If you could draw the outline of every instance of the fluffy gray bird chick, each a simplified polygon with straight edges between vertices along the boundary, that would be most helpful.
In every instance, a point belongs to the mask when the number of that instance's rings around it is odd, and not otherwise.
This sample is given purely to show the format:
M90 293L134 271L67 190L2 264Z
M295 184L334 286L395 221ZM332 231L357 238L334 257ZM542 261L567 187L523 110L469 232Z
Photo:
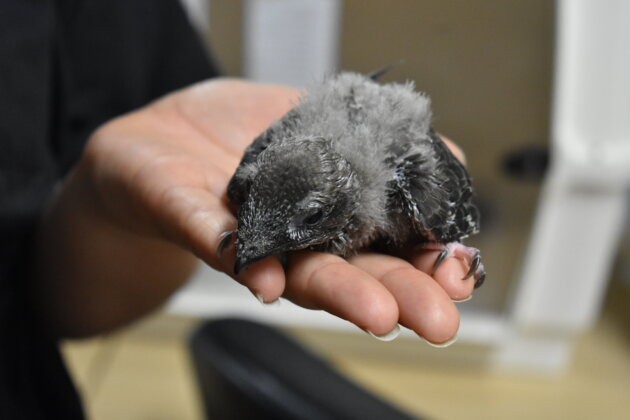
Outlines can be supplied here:
M326 79L303 96L298 105L263 133L246 149L241 162L228 187L228 197L238 208L236 273L249 264L270 255L283 255L287 252L306 248L334 253L346 257L370 246L395 253L415 245L441 250L433 270L449 255L464 259L471 267L465 278L474 276L478 287L485 277L478 250L461 245L459 241L478 230L479 213L471 202L472 194L471 180L466 170L431 128L430 100L426 95L415 91L413 83L379 84L369 77L354 73L343 73ZM233 235L226 234L218 250L223 251Z

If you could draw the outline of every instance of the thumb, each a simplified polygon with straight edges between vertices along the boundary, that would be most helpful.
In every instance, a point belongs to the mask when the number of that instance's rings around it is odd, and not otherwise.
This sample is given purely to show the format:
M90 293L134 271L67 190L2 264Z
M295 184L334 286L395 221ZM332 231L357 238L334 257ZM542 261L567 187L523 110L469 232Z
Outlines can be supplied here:
M248 287L255 296L264 302L270 302L279 298L284 292L285 280L283 267L275 257L267 258L251 265L236 276L233 271L235 260L235 247L231 246L223 252L219 253L217 251L225 232L232 231L236 229L236 220L219 198L205 190L193 187L174 187L164 194L158 222L164 235L170 240L189 250L210 266L229 275L236 280Z

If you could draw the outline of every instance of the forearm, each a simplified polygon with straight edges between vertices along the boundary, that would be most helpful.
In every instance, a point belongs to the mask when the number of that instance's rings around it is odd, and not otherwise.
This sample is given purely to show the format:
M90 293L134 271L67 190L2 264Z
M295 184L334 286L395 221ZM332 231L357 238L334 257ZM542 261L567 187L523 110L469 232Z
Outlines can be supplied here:
M157 238L121 229L107 216L90 190L91 186L79 171L72 174L55 197L43 221L38 240L35 275L33 291L34 297L52 334L58 336L85 336L104 332L128 323L155 309L186 280L194 268L197 260L188 252L173 244Z

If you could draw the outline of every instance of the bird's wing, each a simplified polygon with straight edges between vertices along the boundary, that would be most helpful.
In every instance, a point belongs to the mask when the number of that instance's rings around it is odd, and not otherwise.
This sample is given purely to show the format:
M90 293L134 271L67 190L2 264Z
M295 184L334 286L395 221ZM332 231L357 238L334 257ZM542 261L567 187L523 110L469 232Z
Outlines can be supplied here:
M393 190L397 202L393 206L402 206L404 212L414 221L419 232L427 239L442 242L450 242L459 240L478 230L479 213L472 203L472 189L470 177L461 162L453 155L445 144L434 132L430 131L429 136L436 156L427 156L412 149L396 162Z
M231 179L228 185L227 194L230 201L239 206L245 201L249 193L249 189L252 181L257 172L256 163L259 155L268 148L269 145L283 136L283 133L288 134L298 123L298 113L291 109L287 114L254 139L252 143L245 149L244 154L238 167Z

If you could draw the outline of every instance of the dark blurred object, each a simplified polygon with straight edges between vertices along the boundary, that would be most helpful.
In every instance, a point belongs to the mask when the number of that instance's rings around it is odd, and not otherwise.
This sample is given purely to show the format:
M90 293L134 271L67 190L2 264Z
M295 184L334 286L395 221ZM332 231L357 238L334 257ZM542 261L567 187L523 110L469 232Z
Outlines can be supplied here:
M505 156L503 163L503 171L511 177L515 179L529 181L541 181L546 173L549 163L549 151L548 147L542 146L526 146L511 152Z
M193 334L190 343L194 364L200 385L207 418L218 419L380 419L397 420L417 418L392 406L348 380L327 363L285 335L270 327L238 318L204 322Z
M58 350L58 342L50 334L49 325L42 317L42 307L30 297L41 286L33 281L32 273L35 242L43 213L55 187L76 163L90 134L105 121L140 107L167 93L218 74L206 57L199 41L190 27L178 0L58 0L40 1L0 0L0 344L0 419L84 419L83 409Z
M501 219L500 221L501 213L500 204L497 203L497 199L490 194L486 193L485 189L480 189L476 194L473 200L474 205L478 208L480 215L480 220L481 232L485 234L496 229L501 229Z

